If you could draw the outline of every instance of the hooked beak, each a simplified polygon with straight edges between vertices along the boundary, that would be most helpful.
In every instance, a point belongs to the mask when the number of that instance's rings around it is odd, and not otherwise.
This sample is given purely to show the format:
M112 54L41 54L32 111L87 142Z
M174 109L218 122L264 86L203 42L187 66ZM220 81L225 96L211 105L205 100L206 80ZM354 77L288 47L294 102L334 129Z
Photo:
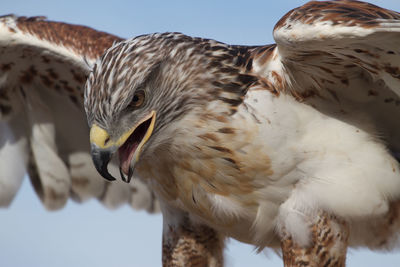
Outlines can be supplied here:
M96 144L92 143L91 145L91 149L92 159L96 169L104 178L110 181L117 180L109 173L108 169L108 165L112 157L112 156L117 149L116 147L113 147L109 149L103 149L99 148Z
M135 125L119 137L117 141L112 141L107 131L94 124L92 126L90 131L91 153L94 164L98 172L107 180L111 181L116 180L109 172L107 167L114 153L118 150L119 154L120 165L119 168L121 177L123 181L129 183L133 175L135 166L139 159L140 154L144 145L148 140L153 132L156 115L156 111L152 111Z

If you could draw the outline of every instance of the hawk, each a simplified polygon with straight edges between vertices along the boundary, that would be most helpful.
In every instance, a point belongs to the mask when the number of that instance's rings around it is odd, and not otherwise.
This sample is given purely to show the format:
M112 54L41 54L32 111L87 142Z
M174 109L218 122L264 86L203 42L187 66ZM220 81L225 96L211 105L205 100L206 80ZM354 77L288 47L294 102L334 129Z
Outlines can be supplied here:
M96 64L86 83L84 104L90 129L91 154L96 168L105 179L116 180L107 167L114 154L118 156L121 179L128 182L135 173L152 188L159 199L164 220L163 239L163 265L168 266L221 266L224 237L230 237L259 247L282 248L284 266L344 266L348 246L376 249L390 249L397 244L400 225L400 170L398 160L400 149L400 124L397 118L400 114L400 14L371 4L357 1L325 1L308 3L287 13L274 27L275 44L263 46L236 46L177 33L158 33L140 36L117 43L107 50Z
M122 182L112 184L104 181L94 168L90 154L90 145L87 139L89 132L83 106L83 87L92 65L103 52L115 42L124 40L118 37L86 27L64 23L48 21L43 17L19 17L12 15L0 16L0 170L0 206L8 206L16 194L27 171L38 196L48 210L61 209L69 198L81 202L93 197L98 198L106 207L113 208L125 203L130 203L134 208L143 209L153 212L157 210L158 206L153 194L144 183L138 180L134 185L126 187Z

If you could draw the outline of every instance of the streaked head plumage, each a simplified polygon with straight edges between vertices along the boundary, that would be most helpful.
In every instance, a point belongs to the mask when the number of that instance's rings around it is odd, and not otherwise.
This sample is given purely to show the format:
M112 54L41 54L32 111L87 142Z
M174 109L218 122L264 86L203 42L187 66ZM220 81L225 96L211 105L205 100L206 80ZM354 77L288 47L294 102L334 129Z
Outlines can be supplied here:
M171 127L183 116L191 111L201 110L211 102L218 101L225 105L228 114L241 103L248 87L256 78L246 73L246 48L231 46L211 40L191 37L178 33L157 34L145 35L121 42L110 48L97 63L87 82L85 92L85 107L90 127L96 125L95 129L102 129L108 133L93 132L93 136L99 135L97 146L105 146L105 140L117 144L126 133L132 134L132 127L151 114L156 114L151 140L144 145L143 150L160 137L165 140L170 139L165 134L159 135L160 130L167 127ZM141 133L141 139L145 133Z

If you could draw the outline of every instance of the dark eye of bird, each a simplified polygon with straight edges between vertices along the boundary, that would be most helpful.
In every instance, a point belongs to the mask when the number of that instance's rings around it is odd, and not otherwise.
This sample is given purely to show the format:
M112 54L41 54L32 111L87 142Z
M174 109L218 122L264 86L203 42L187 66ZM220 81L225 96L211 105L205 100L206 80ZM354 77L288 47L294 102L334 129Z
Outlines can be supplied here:
M145 95L144 91L140 90L135 93L130 104L129 103L129 107L133 108L137 108L143 105L145 99Z

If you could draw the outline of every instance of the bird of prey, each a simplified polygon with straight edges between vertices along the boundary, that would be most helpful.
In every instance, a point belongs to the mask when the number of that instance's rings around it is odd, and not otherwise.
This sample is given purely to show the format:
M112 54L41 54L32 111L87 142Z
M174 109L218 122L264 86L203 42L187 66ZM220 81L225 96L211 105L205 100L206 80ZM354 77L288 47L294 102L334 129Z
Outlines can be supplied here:
M310 2L287 13L274 27L275 45L249 47L229 45L212 40L191 37L178 33L154 33L119 42L108 49L96 64L86 83L84 104L89 125L92 158L99 173L108 180L116 180L106 167L114 155L118 156L121 179L128 182L135 173L148 184L159 198L164 220L163 239L163 265L168 266L221 266L224 237L230 237L259 247L281 248L285 266L344 266L348 246L376 249L391 249L397 244L400 225L400 167L397 159L400 151L400 72L400 14L365 2L340 0L334 1Z
M81 26L48 21L43 17L18 17L9 15L0 17L0 206L8 206L18 191L25 173L28 172L34 188L47 209L54 210L63 207L69 197L80 202L93 197L97 198L106 206L112 208L128 202L135 208L146 209L152 213L158 207L153 194L144 183L138 180L134 185L126 187L123 182L112 184L104 181L94 168L90 154L90 145L87 139L89 132L83 106L83 88L91 66L102 53L115 42L123 40L118 37Z

